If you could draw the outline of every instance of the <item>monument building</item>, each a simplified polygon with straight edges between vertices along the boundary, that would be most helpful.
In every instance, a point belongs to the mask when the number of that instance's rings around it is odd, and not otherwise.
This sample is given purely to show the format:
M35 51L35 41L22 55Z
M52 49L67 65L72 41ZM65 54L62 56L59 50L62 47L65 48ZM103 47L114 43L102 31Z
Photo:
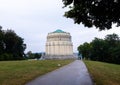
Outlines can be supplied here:
M59 29L53 32L49 33L48 33L47 37L46 46L46 54L45 59L65 59L74 58L73 53L73 45L71 40L71 36L70 33L62 31L62 30Z

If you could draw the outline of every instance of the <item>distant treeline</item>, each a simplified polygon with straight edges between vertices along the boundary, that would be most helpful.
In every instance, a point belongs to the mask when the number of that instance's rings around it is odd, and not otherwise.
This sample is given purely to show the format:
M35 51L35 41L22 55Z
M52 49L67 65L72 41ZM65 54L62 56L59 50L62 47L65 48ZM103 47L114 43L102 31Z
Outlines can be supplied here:
M78 47L79 54L81 53L84 58L84 59L88 59L96 61L100 61L104 62L113 63L120 64L120 39L118 35L116 34L109 34L111 35L106 35L104 39L95 38L92 42L88 43L86 42Z
M32 51L28 51L26 55L26 58L29 59L38 59L39 61L40 57L41 59L42 53L32 53Z
M24 51L26 48L26 44L24 44L24 42L23 38L19 37L13 30L2 30L2 28L0 25L0 61L7 60L19 60L24 59L25 56Z

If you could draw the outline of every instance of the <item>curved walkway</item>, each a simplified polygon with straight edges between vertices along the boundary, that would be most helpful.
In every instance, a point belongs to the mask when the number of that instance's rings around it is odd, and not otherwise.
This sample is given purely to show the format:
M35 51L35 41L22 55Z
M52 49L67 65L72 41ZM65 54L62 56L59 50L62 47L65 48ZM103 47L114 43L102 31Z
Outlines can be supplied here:
M86 67L84 63L82 62L84 61L78 60L73 61L75 62L70 63L70 64L60 68L61 69L58 69L43 76L39 77L32 81L26 84L27 85L93 85L93 83L90 77Z

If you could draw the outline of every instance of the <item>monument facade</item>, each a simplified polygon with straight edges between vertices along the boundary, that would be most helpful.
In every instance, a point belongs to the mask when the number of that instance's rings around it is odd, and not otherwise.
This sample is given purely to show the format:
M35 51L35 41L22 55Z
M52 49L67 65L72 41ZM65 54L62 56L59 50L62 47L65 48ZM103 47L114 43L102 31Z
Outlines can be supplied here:
M53 32L49 33L48 33L47 37L46 46L46 54L45 58L48 59L60 59L73 58L73 46L70 33L62 31L62 30L59 29Z

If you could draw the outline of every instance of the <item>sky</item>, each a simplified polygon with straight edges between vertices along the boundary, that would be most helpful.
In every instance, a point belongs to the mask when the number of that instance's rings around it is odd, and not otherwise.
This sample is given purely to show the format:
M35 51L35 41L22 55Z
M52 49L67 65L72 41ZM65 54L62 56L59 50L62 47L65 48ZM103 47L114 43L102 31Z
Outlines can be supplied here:
M120 27L117 27L113 26L112 29L103 31L100 31L94 27L92 28L88 28L81 24L80 25L76 24L73 23L75 22L71 19L66 18L63 16L65 11L69 10L67 9L69 8L61 8L64 6L62 2L62 0L0 0L0 24L3 28L3 30L10 29L14 30L16 34L23 38L24 39L24 43L28 46L27 47L25 51L27 53L28 51L37 52L45 52L45 46L47 34L50 32L52 32L58 29L60 29L62 30L70 33L72 37L73 47L73 51L76 52L77 52L77 47L85 42L90 42L96 37L101 38L103 39L107 34L111 34L115 33L119 35L120 37L120 31L119 33Z

